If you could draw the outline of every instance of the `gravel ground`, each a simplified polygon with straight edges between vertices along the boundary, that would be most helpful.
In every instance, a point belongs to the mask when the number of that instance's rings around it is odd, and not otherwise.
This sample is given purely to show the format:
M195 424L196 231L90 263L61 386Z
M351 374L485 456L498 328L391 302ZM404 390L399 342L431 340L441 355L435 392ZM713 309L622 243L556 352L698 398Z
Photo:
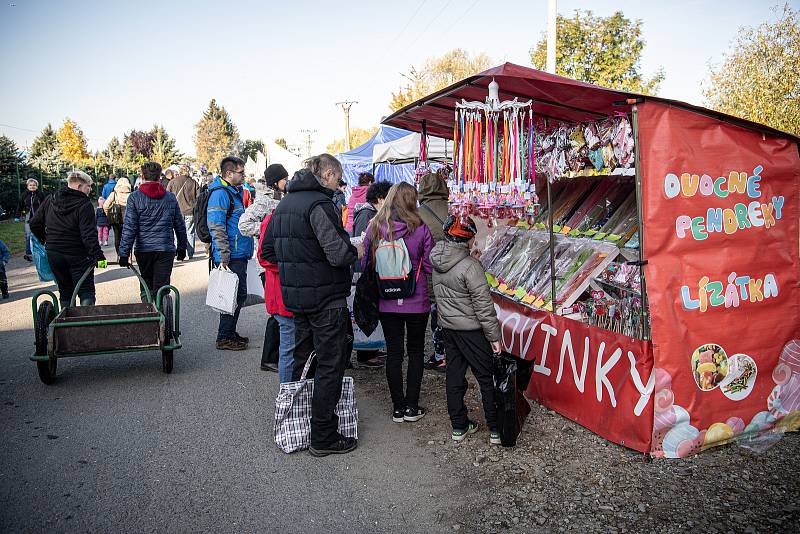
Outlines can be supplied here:
M800 521L800 435L789 434L767 451L759 455L735 445L714 448L692 458L678 460L652 459L647 455L613 444L554 412L534 403L516 447L490 446L482 412L478 387L471 374L467 402L471 417L481 422L481 429L461 443L451 441L444 391L444 374L425 371L421 404L429 409L428 415L414 425L418 442L435 455L438 467L442 466L468 490L469 497L441 520L452 531L483 533L508 532L797 532ZM361 397L387 395L383 370L356 370L358 392Z

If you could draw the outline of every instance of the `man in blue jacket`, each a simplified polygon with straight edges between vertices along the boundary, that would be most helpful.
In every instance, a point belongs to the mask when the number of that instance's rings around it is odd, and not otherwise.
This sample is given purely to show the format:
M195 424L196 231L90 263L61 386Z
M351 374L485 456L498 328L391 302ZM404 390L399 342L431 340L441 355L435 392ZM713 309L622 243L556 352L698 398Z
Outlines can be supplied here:
M176 256L175 236L177 236L177 257L180 261L186 257L187 237L184 221L175 195L167 191L159 182L161 171L161 165L155 162L148 162L141 166L142 182L139 189L128 197L121 239L119 255L119 266L130 267L129 258L135 242L135 254L140 273L154 296L159 288L169 284L174 260ZM146 300L143 287L141 293L142 302Z
M239 277L236 309L234 315L220 314L216 346L218 350L246 350L249 339L239 335L236 331L240 310L247 297L247 262L252 257L254 249L253 238L243 235L239 230L239 220L245 210L242 189L245 177L245 162L241 159L233 156L224 158L220 165L221 176L217 177L209 186L210 193L207 211L207 225L212 238L212 258L214 265L229 269Z
M114 174L109 175L107 183L103 187L101 192L100 197L104 198L108 198L111 193L116 185L117 182Z

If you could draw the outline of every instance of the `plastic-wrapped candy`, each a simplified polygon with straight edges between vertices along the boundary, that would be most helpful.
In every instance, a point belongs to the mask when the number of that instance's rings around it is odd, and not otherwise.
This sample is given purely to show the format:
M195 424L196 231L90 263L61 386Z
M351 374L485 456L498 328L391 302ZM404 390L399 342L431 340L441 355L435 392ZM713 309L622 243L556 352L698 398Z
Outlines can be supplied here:
M633 134L629 121L624 117L619 117L614 129L614 133L612 141L615 156L618 162L620 167L629 167L633 159Z
M615 120L610 118L596 123L597 130L597 134L600 141L599 145L605 145L612 142L614 132Z
M588 157L591 164L596 171L600 171L604 167L604 162L601 149L597 148L589 151Z
M593 123L588 123L584 128L583 132L586 143L590 150L596 150L600 145L600 139L597 132L597 126Z
M608 169L612 169L617 167L617 161L614 150L613 145L609 143L604 145L601 149L601 153L603 161L603 167Z
M569 134L569 139L570 145L574 148L578 149L586 145L586 141L584 135L582 127L576 126Z

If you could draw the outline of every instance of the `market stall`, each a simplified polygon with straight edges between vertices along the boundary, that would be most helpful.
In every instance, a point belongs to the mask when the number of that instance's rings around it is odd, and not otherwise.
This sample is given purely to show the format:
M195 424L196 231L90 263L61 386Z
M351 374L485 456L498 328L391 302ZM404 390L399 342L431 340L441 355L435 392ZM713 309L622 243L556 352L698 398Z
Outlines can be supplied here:
M399 164L416 163L420 160L420 153L424 153L426 161L444 163L452 159L453 153L453 142L442 138L427 135L425 150L421 149L421 133L414 133L390 142L373 145L372 160L374 165L385 163Z
M489 228L482 256L503 328L503 344L509 352L534 363L527 395L614 442L658 456L680 457L736 439L755 442L800 427L800 313L798 205L800 198L800 157L797 137L770 128L680 102L619 92L511 64L505 64L466 79L402 108L383 123L454 140L454 176L451 185L451 210L471 213Z
M411 163L392 165L388 163L373 165L373 146L394 141L413 134L412 132L397 128L381 125L376 133L365 143L347 152L340 153L336 156L342 164L343 170L343 178L349 188L358 184L358 175L363 172L372 172L377 181L388 181L393 184L403 180L413 184L415 173L415 165Z

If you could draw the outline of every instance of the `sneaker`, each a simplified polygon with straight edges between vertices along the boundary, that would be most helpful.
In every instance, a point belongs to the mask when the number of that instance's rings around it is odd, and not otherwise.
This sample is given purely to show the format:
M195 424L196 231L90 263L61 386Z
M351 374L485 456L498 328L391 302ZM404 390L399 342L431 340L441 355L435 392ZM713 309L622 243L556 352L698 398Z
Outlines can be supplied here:
M491 430L490 432L489 443L492 445L502 445L501 438L499 431L495 430Z
M10 297L9 293L3 293L2 295L2 299L5 300L10 298Z
M404 420L405 409L394 409L393 411L392 418L393 422L400 423L404 422L405 418Z
M248 344L237 339L228 339L226 340L221 340L216 342L216 346L217 350L221 350L242 351L247 349Z
M407 422L415 422L419 420L425 416L426 412L424 408L419 408L419 407L415 409L409 408L408 407L405 411L403 416L403 420Z
M277 364L267 363L265 364L261 364L259 368L263 371L275 372L276 374L279 370Z
M309 447L309 452L312 456L319 457L323 457L332 454L345 454L351 452L357 448L357 439L349 437L343 437L332 444L324 448L316 448L312 446Z
M452 432L452 440L459 442L465 439L467 435L475 433L478 429L479 426L477 422L472 421L468 421L468 425L467 429L459 430L454 429Z
M424 368L430 370L434 369L434 368L439 362L436 360L435 355L431 355L431 357L424 362Z
M27 261L32 263L33 259L31 255L30 255L27 254L22 257Z
M446 359L442 359L442 360L436 362L435 366L431 368L433 370L440 373L446 373L447 361Z
M234 339L242 342L246 344L250 343L249 342L249 338L247 337L241 336L237 333L235 331L234 335Z

